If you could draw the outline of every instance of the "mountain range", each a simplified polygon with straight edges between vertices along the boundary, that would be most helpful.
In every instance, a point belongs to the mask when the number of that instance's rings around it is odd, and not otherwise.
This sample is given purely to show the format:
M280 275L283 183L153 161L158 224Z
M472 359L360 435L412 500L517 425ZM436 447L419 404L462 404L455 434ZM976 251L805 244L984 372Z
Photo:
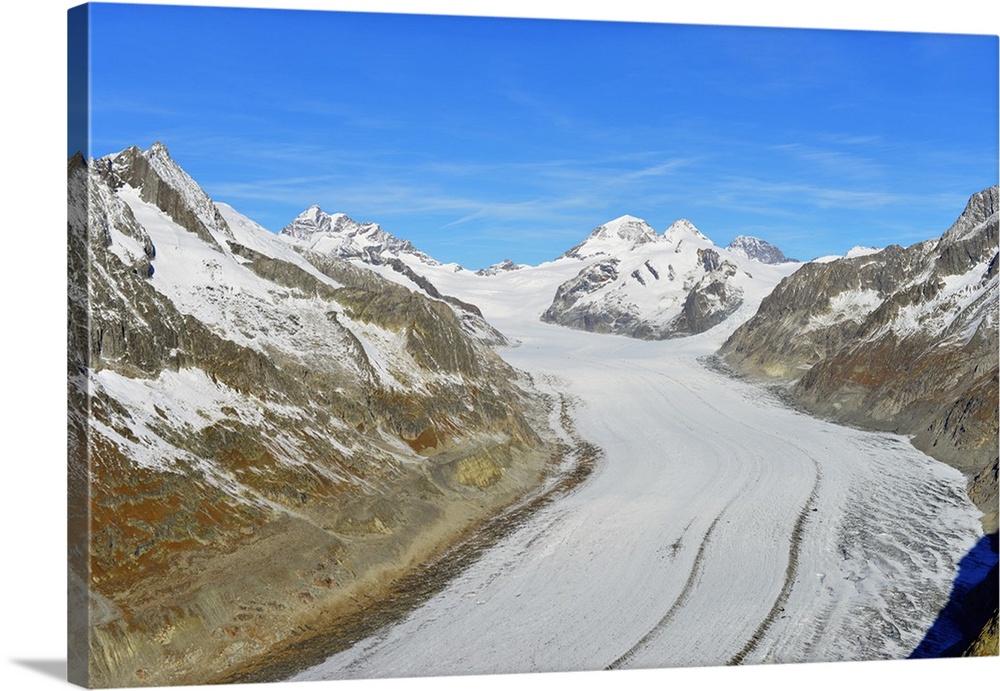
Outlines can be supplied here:
M68 345L70 528L90 540L70 548L70 589L88 603L69 624L73 650L86 655L69 663L91 685L154 685L227 680L323 617L363 617L367 601L389 591L417 565L431 563L492 519L552 485L582 443L563 400L503 360L503 349L517 345L482 313L476 297L501 292L511 276L537 287L538 304L515 306L549 327L653 340L722 333L718 359L735 372L778 386L795 405L842 423L910 434L919 449L964 471L988 532L997 530L997 187L975 194L956 223L937 240L802 263L763 240L741 236L722 248L683 218L660 234L639 218L625 215L596 227L583 241L552 261L529 267L508 260L478 272L438 261L380 227L309 207L276 235L205 193L159 143L88 161L79 155L68 160L70 329Z
M681 219L659 235L644 220L625 215L595 228L586 239L554 260L533 268L506 260L474 274L485 278L505 272L527 269L549 277L573 269L574 276L552 288L552 303L540 316L541 320L581 330L655 340L699 333L723 322L747 301L751 307L784 276L795 270L799 263L785 259L780 250L763 240L740 236L727 248L719 248L689 221ZM438 298L442 294L433 286L443 273L473 274L457 264L442 264L373 223L359 223L342 214L328 214L312 206L278 233L297 248L358 262L381 269L382 275Z

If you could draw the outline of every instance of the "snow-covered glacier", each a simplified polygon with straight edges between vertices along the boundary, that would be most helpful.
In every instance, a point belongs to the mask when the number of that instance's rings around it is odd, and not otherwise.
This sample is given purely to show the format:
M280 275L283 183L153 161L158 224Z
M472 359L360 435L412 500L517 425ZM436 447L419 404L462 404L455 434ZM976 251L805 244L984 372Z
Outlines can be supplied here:
M860 431L822 421L790 408L766 388L731 377L710 365L710 357L735 327L727 323L687 339L653 342L572 330L538 321L551 293L542 286L557 285L571 269L556 263L483 277L427 269L427 275L442 290L478 304L488 320L519 345L502 351L503 358L532 374L536 382L571 398L578 432L605 451L591 478L576 491L541 509L410 616L293 677L302 680L904 658L919 644L948 598L960 559L981 539L980 513L966 496L963 474L915 450L905 436ZM757 295L741 310L756 310Z

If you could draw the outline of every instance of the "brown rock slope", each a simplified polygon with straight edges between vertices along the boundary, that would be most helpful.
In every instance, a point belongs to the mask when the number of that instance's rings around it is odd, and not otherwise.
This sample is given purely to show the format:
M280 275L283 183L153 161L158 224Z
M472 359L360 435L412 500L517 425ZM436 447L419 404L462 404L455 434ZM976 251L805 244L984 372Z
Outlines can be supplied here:
M551 470L554 453L546 401L484 344L464 330L460 308L407 290L339 260L315 257L315 265L258 227L233 228L161 145L88 162L78 156L69 161L69 283L70 679L96 687L204 683L225 678L323 621L363 611L387 587L538 485Z

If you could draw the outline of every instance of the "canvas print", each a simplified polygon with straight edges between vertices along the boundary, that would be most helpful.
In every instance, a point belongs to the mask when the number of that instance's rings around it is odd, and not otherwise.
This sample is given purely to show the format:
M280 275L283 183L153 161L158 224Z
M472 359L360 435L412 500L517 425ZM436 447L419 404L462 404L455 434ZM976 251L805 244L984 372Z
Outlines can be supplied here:
M116 687L845 661L997 655L998 261L997 36L91 3L69 11L68 289L69 677L77 685Z

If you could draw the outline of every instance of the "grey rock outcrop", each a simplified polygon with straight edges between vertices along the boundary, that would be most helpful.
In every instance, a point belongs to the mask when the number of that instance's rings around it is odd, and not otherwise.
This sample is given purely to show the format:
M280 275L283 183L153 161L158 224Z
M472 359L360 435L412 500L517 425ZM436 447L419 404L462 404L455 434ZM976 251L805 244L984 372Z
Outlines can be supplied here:
M601 315L593 316L586 307L577 304L580 299L615 281L619 275L617 269L619 263L617 259L611 258L593 264L583 269L577 276L558 287L552 304L541 316L541 320L590 331L600 331L604 328L611 329L607 325L615 321L616 315Z
M778 247L766 241L756 237L740 235L732 240L726 249L735 254L766 264L779 264L796 260L786 257Z
M705 254L705 265L708 272L691 289L685 298L681 312L669 325L668 330L670 337L677 337L701 333L720 324L737 310L743 302L743 290L731 281L737 270L735 265L727 261L720 261L717 253L708 249Z
M484 269L481 269L475 272L477 275L484 276L491 276L507 272L521 270L525 265L515 263L511 259L507 258L496 264Z

